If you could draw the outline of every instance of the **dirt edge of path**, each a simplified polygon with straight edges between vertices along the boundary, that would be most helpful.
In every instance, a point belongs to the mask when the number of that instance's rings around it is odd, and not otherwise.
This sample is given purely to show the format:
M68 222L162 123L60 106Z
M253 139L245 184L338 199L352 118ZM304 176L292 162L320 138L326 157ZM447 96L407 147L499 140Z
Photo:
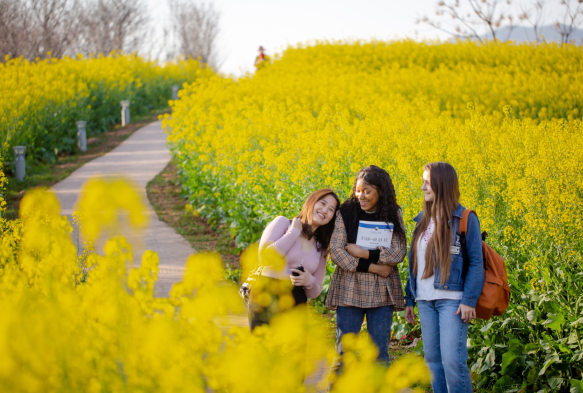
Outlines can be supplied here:
M217 252L221 255L228 278L237 283L240 276L240 270L239 255L234 255L235 243L226 227L219 225L210 225L204 220L186 212L185 207L187 199L182 193L181 181L175 161L171 160L164 170L148 183L146 190L149 201L160 220L164 222L187 240L197 252Z

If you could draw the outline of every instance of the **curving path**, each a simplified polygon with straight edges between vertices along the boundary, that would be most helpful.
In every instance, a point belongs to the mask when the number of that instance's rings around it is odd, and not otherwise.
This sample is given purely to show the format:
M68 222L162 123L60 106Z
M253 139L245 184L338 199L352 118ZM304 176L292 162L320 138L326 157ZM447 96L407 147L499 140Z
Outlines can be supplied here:
M158 280L155 287L155 296L167 296L172 285L181 279L187 257L195 251L185 239L160 220L149 203L146 193L146 184L166 167L171 158L170 152L166 145L167 141L166 136L161 127L161 121L156 121L136 131L125 141L110 152L84 165L52 188L61 202L61 213L68 216L71 222L75 204L79 195L81 187L90 177L97 176L120 175L131 178L137 185L147 205L150 225L140 236L127 236L132 245L135 263L139 263L144 250L156 251L160 259L160 271Z

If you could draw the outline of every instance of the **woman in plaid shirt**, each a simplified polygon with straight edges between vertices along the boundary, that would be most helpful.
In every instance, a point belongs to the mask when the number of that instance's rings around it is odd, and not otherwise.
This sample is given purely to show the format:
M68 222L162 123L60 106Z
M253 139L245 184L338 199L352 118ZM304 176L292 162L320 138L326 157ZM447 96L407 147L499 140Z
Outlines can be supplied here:
M330 285L326 306L337 311L337 350L340 355L332 369L338 373L342 366L341 358L342 352L341 337L348 333L358 333L366 315L368 332L379 350L378 361L388 365L389 360L388 349L390 339L393 311L404 309L404 300L401 280L397 265L403 261L406 253L406 238L401 209L397 203L394 188L389 174L382 168L372 165L359 171L354 182L352 195L341 205L330 244L331 261L337 266ZM372 251L356 245L360 221L375 221L384 226L393 224L393 234L389 247L379 246Z

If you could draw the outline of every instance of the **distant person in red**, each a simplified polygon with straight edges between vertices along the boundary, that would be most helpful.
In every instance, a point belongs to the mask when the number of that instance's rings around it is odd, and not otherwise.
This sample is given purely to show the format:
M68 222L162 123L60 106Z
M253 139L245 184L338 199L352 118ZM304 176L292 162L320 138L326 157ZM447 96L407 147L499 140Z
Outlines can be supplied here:
M255 66L257 70L259 70L266 66L265 65L269 64L270 60L269 56L265 55L264 50L264 49L261 45L259 48L259 55L256 57L255 62Z

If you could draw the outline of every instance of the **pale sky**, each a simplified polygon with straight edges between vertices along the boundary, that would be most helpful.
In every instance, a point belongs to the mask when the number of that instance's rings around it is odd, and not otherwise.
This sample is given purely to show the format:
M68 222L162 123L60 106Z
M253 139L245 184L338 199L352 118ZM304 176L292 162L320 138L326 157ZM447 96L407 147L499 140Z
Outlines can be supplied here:
M425 24L414 24L417 17L434 14L438 0L294 0L210 0L220 14L219 55L221 63L218 71L238 76L254 69L254 59L261 44L269 55L282 52L286 46L318 39L373 39L388 40L411 38L418 40L427 39L447 39L451 37ZM166 2L162 0L148 0L152 12L159 21L167 16Z
M221 30L220 41L221 55L224 62L220 68L221 72L239 74L254 70L254 61L259 45L263 46L268 54L281 53L286 46L317 39L366 39L375 38L385 40L409 37L413 38L420 35L427 37L445 37L430 27L414 24L416 17L422 14L426 8L434 9L435 0L400 1L396 0L296 0L292 1L274 0L215 0L214 2L221 13Z

